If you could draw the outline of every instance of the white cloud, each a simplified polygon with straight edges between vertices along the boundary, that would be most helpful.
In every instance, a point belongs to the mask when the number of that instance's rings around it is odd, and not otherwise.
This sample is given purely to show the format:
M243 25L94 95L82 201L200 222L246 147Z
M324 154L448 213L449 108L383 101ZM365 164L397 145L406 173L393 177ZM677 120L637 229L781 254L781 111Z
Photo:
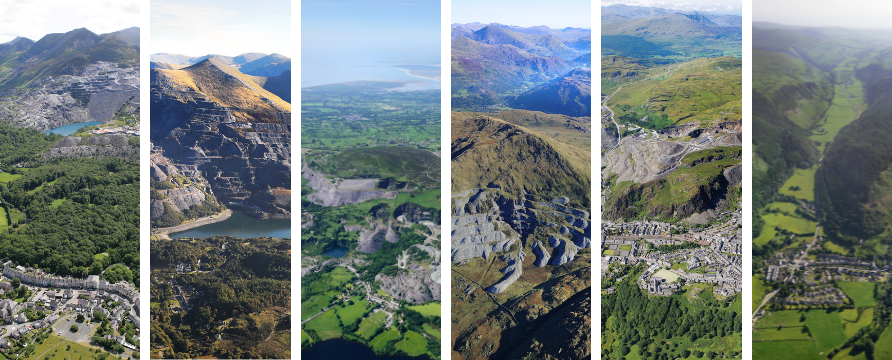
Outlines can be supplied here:
M10 41L18 36L27 37L35 41L48 34L67 32L74 29L84 27L98 34L111 32L140 25L140 0L69 0L65 1L51 0L0 0L0 42Z

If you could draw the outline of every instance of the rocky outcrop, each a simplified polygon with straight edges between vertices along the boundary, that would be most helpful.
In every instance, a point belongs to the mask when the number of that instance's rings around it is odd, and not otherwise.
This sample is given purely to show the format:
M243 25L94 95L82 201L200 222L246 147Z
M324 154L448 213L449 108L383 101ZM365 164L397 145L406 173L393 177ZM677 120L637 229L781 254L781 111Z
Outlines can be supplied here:
M130 146L129 136L123 135L100 135L82 138L73 136L67 137L56 143L48 152L43 155L44 159L67 158L93 158L114 157L139 160L139 146Z
M733 166L726 169L723 172L724 177L726 178L730 186L740 186L742 182L742 164L737 165Z
M579 249L591 247L591 225L588 212L565 206L572 201L567 197L558 197L549 202L534 201L530 195L520 199L513 199L495 188L454 192L452 199L452 263L460 263L478 257L489 259L496 254L508 264L502 271L505 276L486 290L492 293L501 293L521 276L525 248L529 247L536 258L534 265L538 267L549 265L562 265L574 260ZM546 244L532 238L548 235Z
M439 210L431 208L426 208L416 204L407 202L396 207L392 215L400 221L410 223L420 223L424 221L432 222L438 225L440 224L440 214Z
M395 199L399 193L394 191L372 190L340 190L334 186L330 180L325 177L325 175L310 168L304 159L302 159L302 176L309 181L309 185L315 192L307 196L309 200L317 204L325 206L338 206L342 205L362 202L374 199Z
M381 274L376 275L375 279L377 286L398 299L418 304L441 299L441 287L438 280L431 276L434 273L439 273L439 263L433 264L426 264L410 263L404 267L404 270L392 276Z

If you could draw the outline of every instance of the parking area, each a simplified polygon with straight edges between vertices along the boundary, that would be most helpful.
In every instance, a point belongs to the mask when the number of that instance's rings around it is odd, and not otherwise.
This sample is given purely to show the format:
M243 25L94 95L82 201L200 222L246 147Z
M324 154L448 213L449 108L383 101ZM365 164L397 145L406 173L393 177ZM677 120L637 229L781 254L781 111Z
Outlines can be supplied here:
M60 323L53 330L54 334L60 335L59 334L69 340L76 342L89 342L92 333L99 324L91 324L86 322L80 323L76 321L75 317L71 316ZM74 333L70 332L70 328L74 323L79 327L78 332Z

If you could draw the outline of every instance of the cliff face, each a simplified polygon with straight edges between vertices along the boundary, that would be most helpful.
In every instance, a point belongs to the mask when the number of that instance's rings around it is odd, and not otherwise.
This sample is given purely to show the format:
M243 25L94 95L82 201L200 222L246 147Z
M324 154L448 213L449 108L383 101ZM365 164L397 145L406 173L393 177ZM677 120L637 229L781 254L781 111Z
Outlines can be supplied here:
M101 135L99 136L92 136L83 138L79 136L72 136L64 138L54 145L48 152L44 154L44 159L67 158L88 158L115 157L135 160L139 160L139 146L131 146L128 136L122 135Z
M224 204L238 206L249 215L260 218L290 218L291 148L291 123L290 104L265 90L248 76L214 58L210 59L180 70L154 69L152 73L152 140L172 162L192 167L206 180L218 200Z

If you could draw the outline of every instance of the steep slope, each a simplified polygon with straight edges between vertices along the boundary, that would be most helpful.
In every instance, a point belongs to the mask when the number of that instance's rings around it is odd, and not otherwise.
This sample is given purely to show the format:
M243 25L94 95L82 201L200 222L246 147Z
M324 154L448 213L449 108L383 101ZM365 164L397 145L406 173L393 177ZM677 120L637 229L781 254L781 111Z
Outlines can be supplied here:
M572 55L576 55L576 52L568 47L556 37L550 34L550 29L545 28L548 32L542 32L538 34L522 33L515 32L501 26L490 25L471 34L469 38L484 44L493 45L511 45L530 53L542 56L549 56L556 55L566 59Z
M590 185L589 169L578 168L564 156L570 152L567 146L560 146L566 149L563 153L545 138L526 129L500 120L482 116L467 118L454 112L451 138L452 150L453 192L477 188L496 187L514 198L522 198L524 193L529 193L537 199L548 199L573 194L572 206L579 208L588 208L590 203L589 189Z
M279 54L271 54L244 64L239 67L239 71L245 74L256 76L271 77L276 77L291 69L291 59Z
M251 216L286 218L290 216L290 186L291 164L290 159L291 105L256 84L254 77L245 75L218 59L213 57L181 70L152 69L152 122L151 135L153 143L164 151L164 156L181 165L194 166L210 185L217 199L227 205L240 206Z
M614 22L602 22L601 30L602 42L602 55L620 55L638 57L647 57L656 55L683 58L729 56L742 57L741 47L742 33L739 16L729 18L696 12L686 13L672 11L664 14L662 9L646 9L647 16L627 15L617 15L613 17ZM623 16L629 19L624 20Z
M508 101L509 105L516 108L573 116L591 116L591 68L580 68L573 71L549 83L534 88Z
M831 71L847 57L843 48L837 41L831 39L809 35L801 32L787 29L765 29L753 27L753 46L760 49L786 54L803 59L824 72Z
M290 103L291 101L291 69L288 69L278 76L272 77L254 79L256 82L269 92L279 97L283 100Z

